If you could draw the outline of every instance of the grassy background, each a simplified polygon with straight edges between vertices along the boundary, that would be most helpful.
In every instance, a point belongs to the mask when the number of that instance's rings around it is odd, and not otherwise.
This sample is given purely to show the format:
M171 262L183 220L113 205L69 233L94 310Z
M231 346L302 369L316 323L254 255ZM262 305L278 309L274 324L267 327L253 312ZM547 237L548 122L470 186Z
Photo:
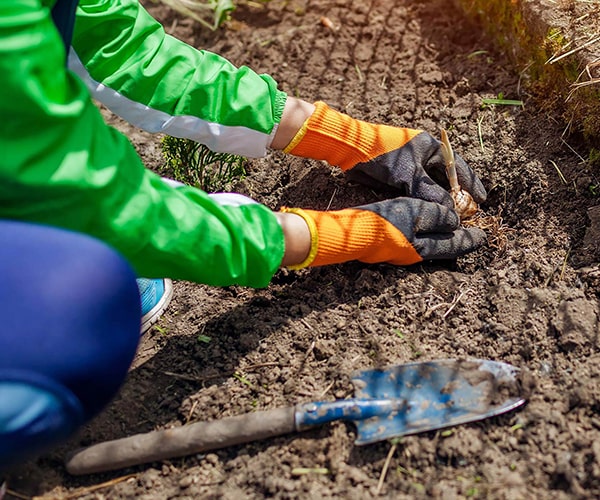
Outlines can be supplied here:
M541 107L560 111L570 134L580 134L592 150L591 155L595 157L600 139L600 79L596 84L573 90L573 85L587 65L594 61L589 52L581 51L552 63L548 62L556 55L577 48L572 29L566 30L552 25L551 16L543 16L544 8L539 2L523 0L454 0L471 20L483 26L499 49L511 57L515 65L522 73L524 83ZM592 29L588 32L579 30L578 37L593 35ZM597 24L594 16L589 16L590 29ZM568 12L562 11L561 15L568 16ZM584 43L585 39L577 43Z

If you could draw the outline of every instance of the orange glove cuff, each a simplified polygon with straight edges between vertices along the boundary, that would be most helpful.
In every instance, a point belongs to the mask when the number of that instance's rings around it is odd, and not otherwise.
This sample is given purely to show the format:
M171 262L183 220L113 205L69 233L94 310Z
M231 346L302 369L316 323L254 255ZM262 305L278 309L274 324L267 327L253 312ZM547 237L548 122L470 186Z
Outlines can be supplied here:
M327 161L331 165L338 166L344 170L350 169L359 163L366 162L383 154L403 146L422 131L374 124L358 120L330 108L323 102L315 102L315 112L306 121L284 151L297 156Z
M312 243L309 256L302 264L292 267L296 269L309 266L313 267L339 263L355 260L370 263L386 262L398 265L408 265L423 261L421 257L404 235L390 223L382 217L371 211L351 208L338 211L319 211L295 209L283 209L296 213L305 219L311 231Z

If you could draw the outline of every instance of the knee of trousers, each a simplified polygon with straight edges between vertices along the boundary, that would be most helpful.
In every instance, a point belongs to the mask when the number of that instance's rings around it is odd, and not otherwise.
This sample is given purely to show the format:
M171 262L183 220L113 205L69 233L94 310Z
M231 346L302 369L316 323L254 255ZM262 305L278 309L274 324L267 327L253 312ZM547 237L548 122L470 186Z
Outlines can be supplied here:
M0 293L0 316L4 324L0 330L0 465L7 454L17 458L37 453L65 439L104 408L116 394L124 381L139 342L140 302L135 273L124 259L107 245L85 235L45 226L0 220L0 275L3 289Z

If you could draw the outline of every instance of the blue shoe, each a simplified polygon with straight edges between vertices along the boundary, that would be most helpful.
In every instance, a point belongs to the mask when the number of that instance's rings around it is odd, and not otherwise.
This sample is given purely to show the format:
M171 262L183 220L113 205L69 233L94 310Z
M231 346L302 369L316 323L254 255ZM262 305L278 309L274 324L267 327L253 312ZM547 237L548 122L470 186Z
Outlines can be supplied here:
M171 279L156 279L138 278L137 282L140 293L141 304L142 308L141 329L141 335L148 331L151 326L156 323L168 305L172 297L173 289Z

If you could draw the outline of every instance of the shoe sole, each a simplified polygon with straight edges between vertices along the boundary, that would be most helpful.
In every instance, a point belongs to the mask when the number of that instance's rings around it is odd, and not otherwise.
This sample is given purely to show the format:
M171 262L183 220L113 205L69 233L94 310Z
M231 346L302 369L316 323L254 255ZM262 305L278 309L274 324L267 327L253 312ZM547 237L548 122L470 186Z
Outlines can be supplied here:
M171 279L164 279L164 293L159 301L142 319L140 331L140 335L144 335L159 319L170 303L173 293L173 285Z

